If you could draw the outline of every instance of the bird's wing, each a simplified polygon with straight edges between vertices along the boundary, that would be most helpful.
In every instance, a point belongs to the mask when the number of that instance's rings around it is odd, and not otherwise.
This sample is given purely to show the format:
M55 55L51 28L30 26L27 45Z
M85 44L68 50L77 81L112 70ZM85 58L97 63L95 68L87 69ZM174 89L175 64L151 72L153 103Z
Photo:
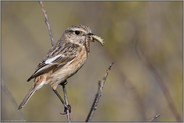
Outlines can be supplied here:
M75 44L69 43L68 43L64 44L64 45L60 47L61 46L56 46L51 49L48 53L46 57L47 58L45 58L39 63L37 68L34 73L33 73L31 77L29 77L27 81L29 81L34 78L48 72L49 71L54 69L58 67L59 66L61 68L70 61L74 59L76 57L76 53L79 48L79 46Z

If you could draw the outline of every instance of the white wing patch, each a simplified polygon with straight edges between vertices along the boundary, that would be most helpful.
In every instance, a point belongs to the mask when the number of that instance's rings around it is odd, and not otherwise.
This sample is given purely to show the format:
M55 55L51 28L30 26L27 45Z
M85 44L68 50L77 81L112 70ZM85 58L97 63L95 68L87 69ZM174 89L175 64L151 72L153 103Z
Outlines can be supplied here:
M53 64L51 63L57 59L57 58L61 57L65 57L65 55L61 54L60 54L56 56L48 59L45 61L45 64Z

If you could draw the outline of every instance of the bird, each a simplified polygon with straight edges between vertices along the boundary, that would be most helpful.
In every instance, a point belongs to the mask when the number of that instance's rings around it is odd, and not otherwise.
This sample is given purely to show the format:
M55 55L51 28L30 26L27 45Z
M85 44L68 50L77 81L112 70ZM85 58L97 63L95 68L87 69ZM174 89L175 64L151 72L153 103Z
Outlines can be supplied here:
M90 43L95 41L99 42L103 47L104 44L103 39L100 37L92 33L91 29L87 26L83 25L72 25L72 26L66 29L59 40L52 47L47 53L45 57L41 60L33 74L27 79L28 82L33 79L34 79L34 83L30 90L28 91L26 95L23 99L18 108L18 110L22 109L27 103L34 93L41 88L46 84L49 84L53 90L56 90L58 85L64 83L69 78L75 74L84 64L88 57L90 50Z

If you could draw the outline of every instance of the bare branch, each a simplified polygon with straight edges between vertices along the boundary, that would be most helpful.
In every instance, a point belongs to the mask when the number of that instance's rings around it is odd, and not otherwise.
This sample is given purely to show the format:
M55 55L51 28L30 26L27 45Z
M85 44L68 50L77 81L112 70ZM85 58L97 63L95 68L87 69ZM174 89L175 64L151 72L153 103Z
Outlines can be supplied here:
M47 26L49 33L50 39L52 46L54 46L54 42L53 35L50 24L49 25L49 21L46 10L44 9L44 5L42 1L39 1L39 3L40 5L45 18L45 22Z
M149 120L149 122L153 122L154 121L159 117L160 117L160 114L156 114L153 118Z
M99 101L101 97L104 85L106 80L108 76L109 71L110 71L112 66L114 63L113 62L109 65L108 69L107 69L105 74L102 80L99 80L98 85L98 90L96 94L92 105L89 113L88 114L87 119L86 117L86 122L88 122L92 121L93 116L95 111L97 108Z

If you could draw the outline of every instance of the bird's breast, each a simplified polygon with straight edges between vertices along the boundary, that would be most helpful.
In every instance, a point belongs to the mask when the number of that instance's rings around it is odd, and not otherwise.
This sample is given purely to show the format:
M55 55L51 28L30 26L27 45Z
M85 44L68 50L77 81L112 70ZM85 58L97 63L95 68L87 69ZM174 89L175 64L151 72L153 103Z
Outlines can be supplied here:
M86 47L80 47L76 54L76 57L72 60L70 61L65 65L61 68L54 72L52 76L52 82L56 83L53 85L57 85L63 81L67 79L77 72L84 64L87 58L88 54L85 48Z
M88 52L87 52L85 47L83 47L79 49L77 55L76 53L76 57L70 62L70 66L74 69L78 69L77 70L81 68L79 67L82 67L86 60L88 55Z

